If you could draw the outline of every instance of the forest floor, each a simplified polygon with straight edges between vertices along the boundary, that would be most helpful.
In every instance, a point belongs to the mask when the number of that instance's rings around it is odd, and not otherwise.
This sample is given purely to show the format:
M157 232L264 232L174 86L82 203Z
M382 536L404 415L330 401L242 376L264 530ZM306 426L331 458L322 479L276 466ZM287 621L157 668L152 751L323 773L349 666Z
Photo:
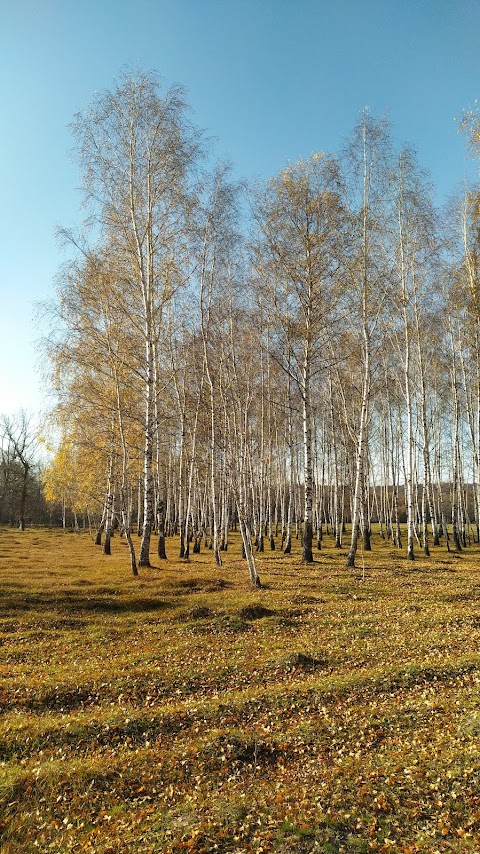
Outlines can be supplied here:
M88 852L95 854L163 852L292 852L389 852L480 852L480 550L474 546L457 555L437 547L430 558L410 563L377 535L361 569L344 569L345 551L334 550L328 536L313 565L301 566L298 541L290 556L268 551L257 557L263 590L251 590L238 539L234 537L222 568L215 568L209 550L185 562L174 559L130 577L126 544L116 535L111 558L104 556L88 535L39 530L0 530L0 851L4 854ZM178 541L168 540L168 554L178 554Z

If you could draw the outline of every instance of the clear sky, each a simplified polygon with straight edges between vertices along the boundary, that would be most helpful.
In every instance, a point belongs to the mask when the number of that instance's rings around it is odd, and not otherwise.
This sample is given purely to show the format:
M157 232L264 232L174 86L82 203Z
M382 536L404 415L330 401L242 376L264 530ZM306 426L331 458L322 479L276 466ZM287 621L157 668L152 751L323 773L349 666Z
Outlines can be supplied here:
M0 0L0 412L13 412L21 406L36 413L48 403L45 387L36 368L34 302L52 297L54 276L64 258L54 238L56 225L72 226L81 222L79 175L68 154L73 143L67 126L75 112L88 106L95 90L109 89L122 66L158 70L167 84L177 82L185 85L196 123L217 139L217 151L231 160L239 177L270 177L288 162L317 150L337 152L366 104L379 117L388 112L397 141L416 146L421 164L429 170L441 202L473 171L465 159L465 145L454 120L480 96L480 0Z

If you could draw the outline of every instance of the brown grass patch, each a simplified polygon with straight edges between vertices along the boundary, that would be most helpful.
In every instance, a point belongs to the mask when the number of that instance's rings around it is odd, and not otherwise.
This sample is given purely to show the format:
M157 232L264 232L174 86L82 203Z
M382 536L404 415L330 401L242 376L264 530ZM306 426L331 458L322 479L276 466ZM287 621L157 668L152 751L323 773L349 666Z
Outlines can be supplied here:
M372 553L365 555L365 574L343 569L344 557L326 535L314 565L302 567L299 542L290 556L267 551L258 559L264 590L250 590L237 536L233 536L221 570L214 568L211 551L142 571L137 581L129 576L127 546L117 535L106 558L87 535L64 536L60 531L0 532L0 854L169 852L321 852L331 854L378 851L391 854L480 851L480 761L478 747L480 704L480 564L475 546L452 559L442 546L412 566L384 540L374 538Z

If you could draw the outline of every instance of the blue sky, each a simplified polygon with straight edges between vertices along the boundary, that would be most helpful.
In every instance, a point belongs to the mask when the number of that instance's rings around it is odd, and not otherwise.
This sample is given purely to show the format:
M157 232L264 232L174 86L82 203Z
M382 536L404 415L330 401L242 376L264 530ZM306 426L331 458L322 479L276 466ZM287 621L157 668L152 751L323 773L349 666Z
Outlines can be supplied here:
M73 143L67 126L75 112L89 105L94 91L109 88L123 65L158 70L167 84L178 82L186 87L195 122L217 139L217 153L229 157L239 177L269 177L291 160L318 150L337 152L366 104L377 115L389 114L397 141L416 146L421 164L429 170L442 202L475 168L465 161L465 145L454 120L480 96L480 0L168 0L0 0L0 102L2 122L0 137L0 411L11 412L22 406L36 412L48 403L33 344L39 333L33 322L34 302L53 296L52 281L64 257L55 242L55 225L76 225L82 220L78 172L68 156Z

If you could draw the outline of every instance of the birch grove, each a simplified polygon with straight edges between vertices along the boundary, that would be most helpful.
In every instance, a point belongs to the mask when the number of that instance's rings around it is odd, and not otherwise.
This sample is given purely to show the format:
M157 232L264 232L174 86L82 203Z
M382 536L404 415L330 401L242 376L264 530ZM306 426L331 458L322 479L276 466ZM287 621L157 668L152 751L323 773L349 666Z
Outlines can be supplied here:
M132 573L151 565L153 536L157 538L157 557L166 559L166 536L178 536L180 558L188 560L204 545L220 567L231 529L239 530L250 583L260 586L258 565L266 548L290 554L298 536L303 563L311 564L327 535L340 552L348 545L343 562L354 567L358 549L375 548L373 530L402 548L402 525L410 561L420 545L426 558L442 542L457 549L480 538L480 216L478 187L472 187L442 217L434 208L431 190L411 150L397 152L387 124L363 112L345 150L336 156L319 152L290 165L253 192L232 181L227 167L215 165L210 147L188 119L183 92L178 86L164 93L153 75L121 77L115 90L96 96L89 111L76 117L73 126L91 230L80 238L64 230L73 258L59 273L48 351L58 403L53 414L59 447L45 474L52 496L63 500L67 512L87 512L98 526L97 541L108 553L116 527L128 539ZM140 533L137 557L133 529Z

